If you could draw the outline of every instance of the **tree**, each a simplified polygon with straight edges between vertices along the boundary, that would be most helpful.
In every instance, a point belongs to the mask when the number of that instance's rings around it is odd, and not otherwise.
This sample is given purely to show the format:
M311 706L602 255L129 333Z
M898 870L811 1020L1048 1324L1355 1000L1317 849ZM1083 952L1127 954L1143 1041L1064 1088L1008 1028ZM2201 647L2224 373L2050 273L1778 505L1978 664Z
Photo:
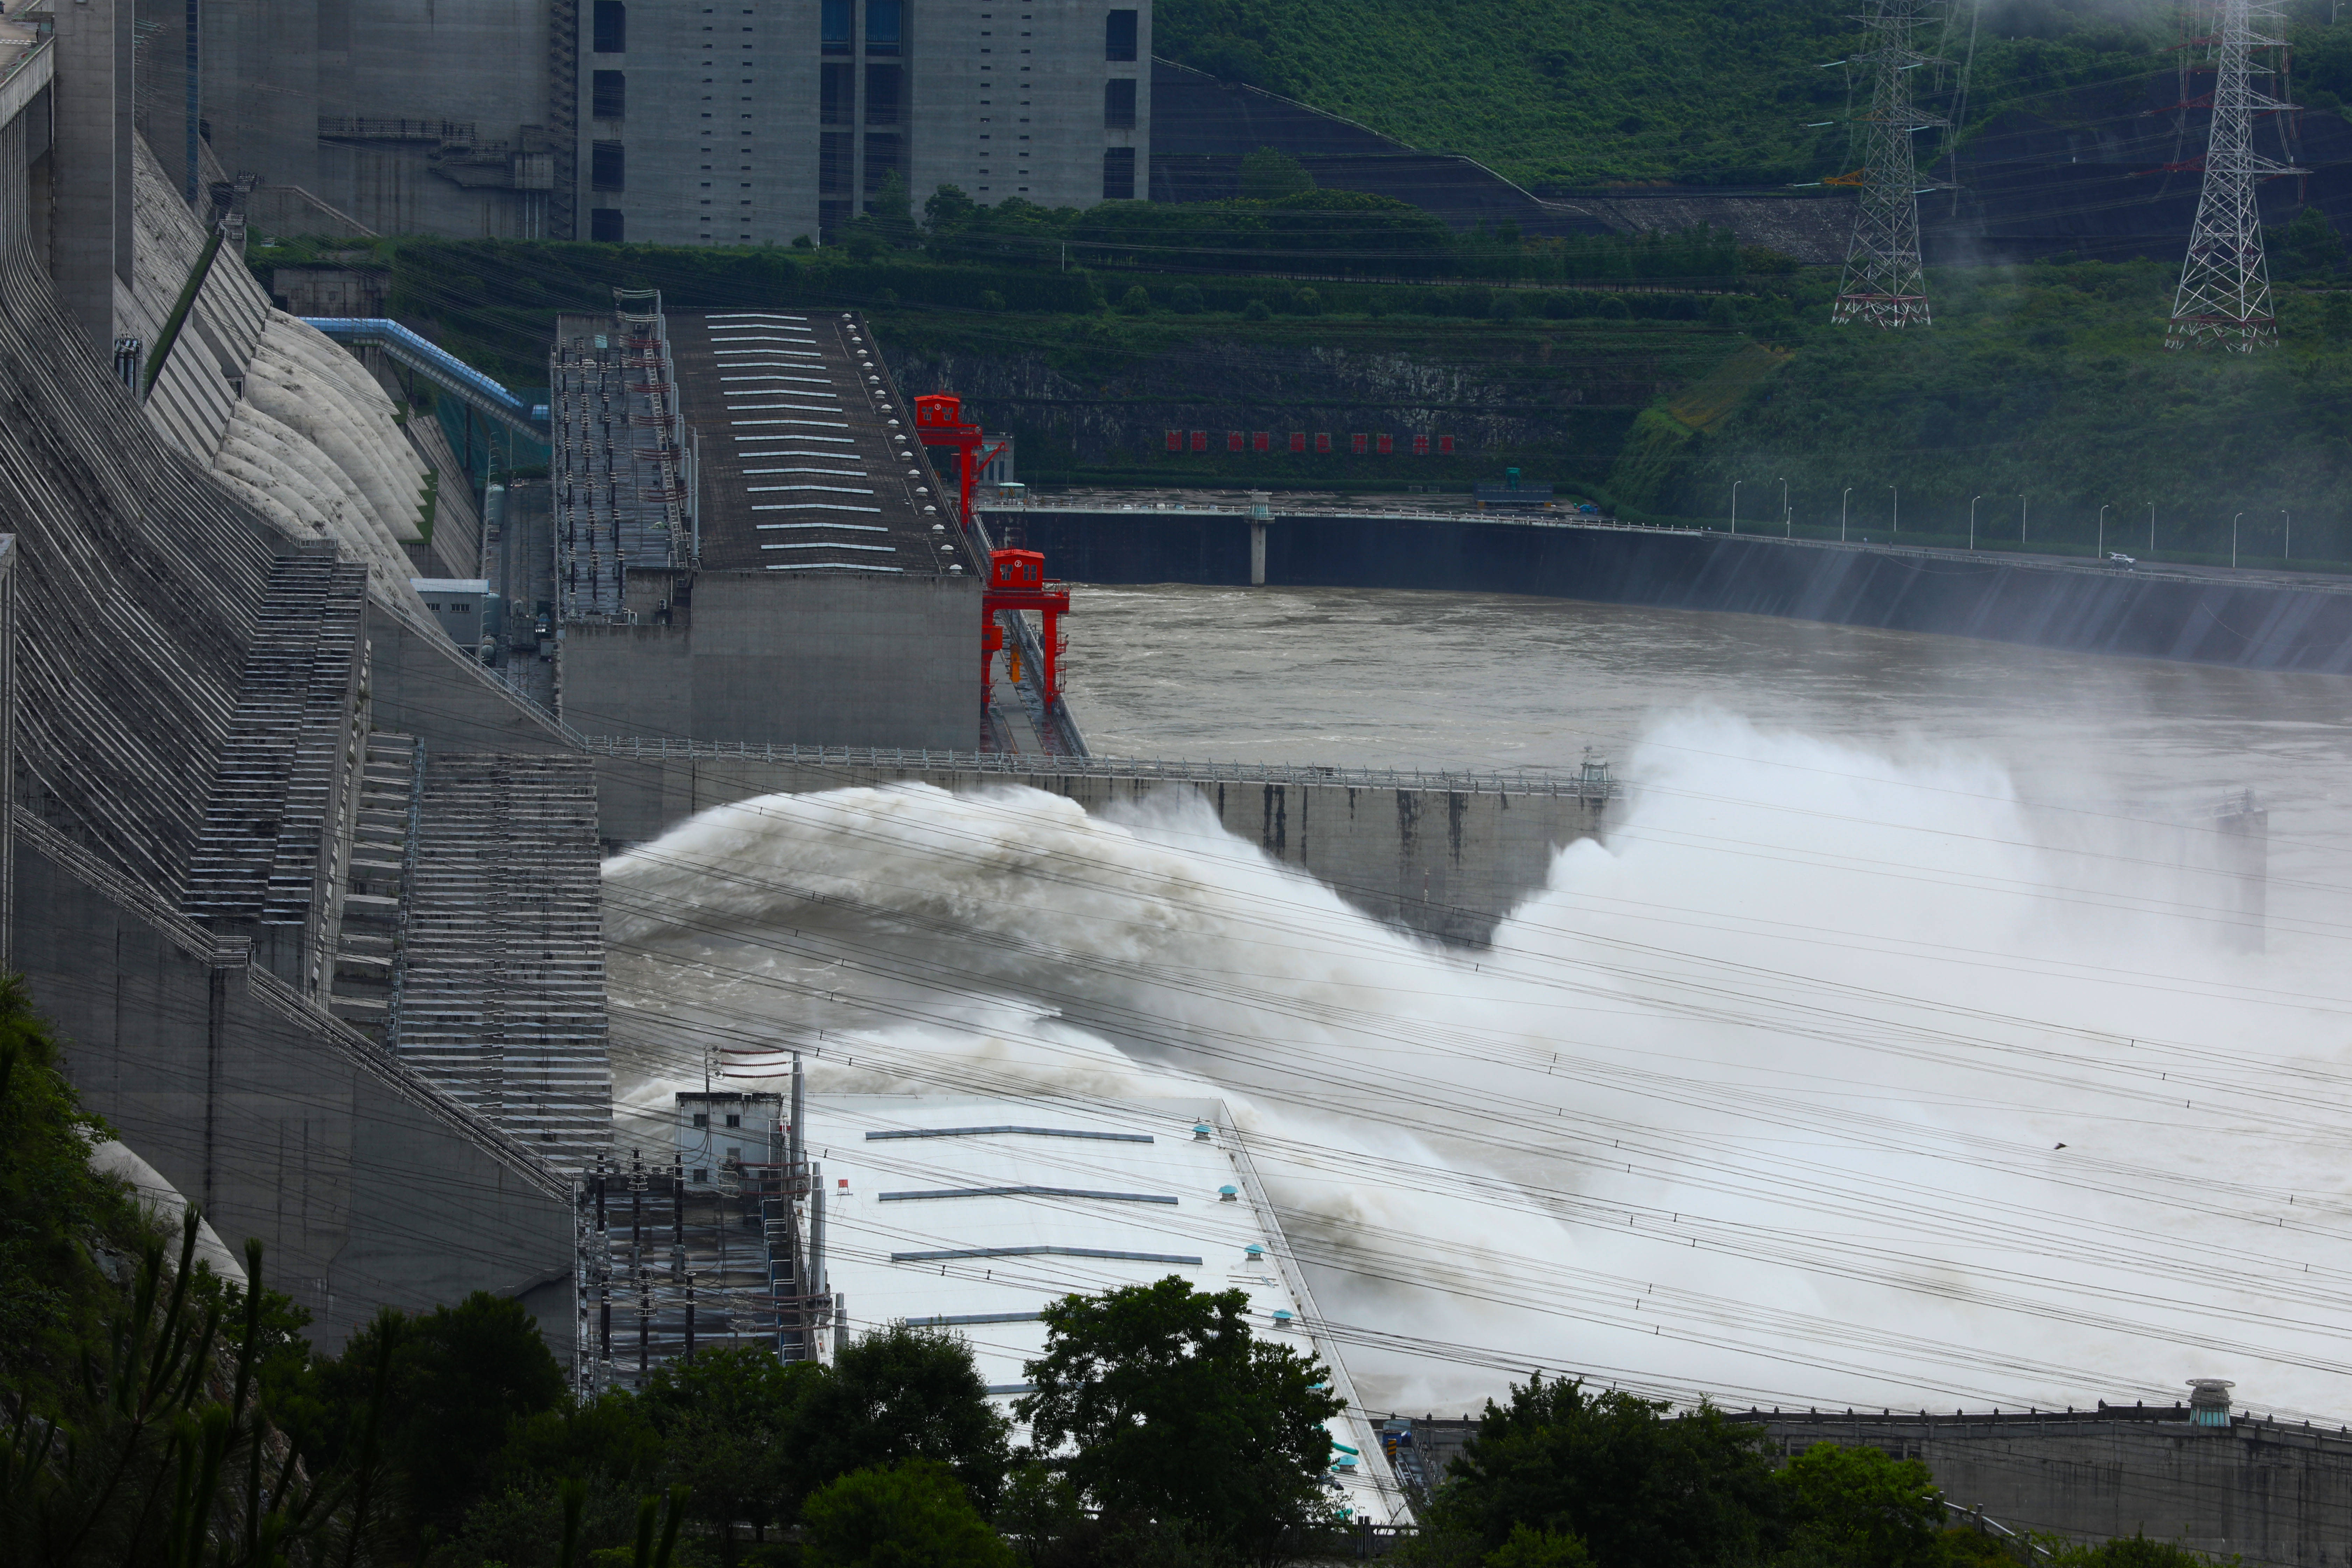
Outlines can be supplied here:
M591 1546L616 1547L630 1539L639 1512L639 1499L656 1487L664 1468L665 1447L646 1400L610 1388L590 1402L572 1403L512 1423L481 1500L471 1506L457 1542L460 1561L538 1566L562 1534L567 1489L579 1489L581 1511L573 1534Z
M816 1363L783 1363L765 1345L702 1351L691 1363L667 1363L651 1378L642 1402L662 1436L666 1478L691 1489L689 1509L697 1521L720 1537L727 1561L733 1561L735 1521L751 1520L757 1529L782 1518L791 1496L796 1451L789 1436L798 1404L824 1375Z
M1013 1568L1013 1551L981 1518L952 1469L939 1461L916 1458L887 1467L860 1469L835 1479L811 1496L803 1508L803 1568Z
M991 1403L968 1343L957 1335L896 1323L861 1336L839 1351L831 1367L809 1383L793 1408L787 1439L799 1457L791 1489L796 1500L845 1474L918 1458L945 1463L985 1514L994 1510L1008 1463L1006 1420Z
M1246 1321L1246 1292L1198 1293L1179 1276L1154 1284L1063 1300L1045 1308L1046 1352L1024 1369L1036 1389L1017 1405L1040 1453L1055 1456L1077 1490L1106 1513L1176 1525L1218 1547L1261 1558L1287 1531L1328 1515L1324 1482L1331 1445L1323 1424L1345 1407L1328 1390L1328 1373L1312 1356L1255 1339Z
M981 210L972 198L958 185L941 184L924 203L924 227L929 239L935 244L962 230L971 225Z
M318 1356L280 1405L280 1417L306 1451L325 1462L339 1462L352 1456L383 1338L389 1333L398 1338L383 1441L386 1457L406 1477L407 1525L414 1531L429 1528L446 1539L462 1528L469 1511L492 1488L498 1459L515 1423L564 1406L569 1394L562 1371L541 1341L536 1322L518 1301L478 1291L454 1307L443 1307L409 1321L390 1312L353 1336L340 1357Z
M1264 145L1243 158L1240 168L1240 197L1244 200L1262 201L1276 200L1315 189L1315 182L1294 155Z
M1536 1530L1522 1522L1515 1525L1504 1544L1483 1558L1483 1568L1591 1568L1593 1561L1581 1538L1570 1531Z
M1149 314L1151 309L1150 294L1140 284L1128 288L1121 299L1120 309L1128 314L1140 316Z
M1474 1536L1489 1552L1503 1549L1521 1524L1538 1531L1574 1531L1601 1564L1639 1563L1644 1568L1717 1568L1754 1561L1772 1536L1780 1502L1757 1429L1730 1424L1708 1405L1677 1419L1665 1419L1666 1405L1615 1391L1588 1395L1580 1381L1545 1382L1540 1375L1512 1388L1508 1405L1488 1404L1464 1454L1454 1461L1433 1505L1439 1528Z
M1924 1462L1894 1459L1879 1449L1817 1443L1773 1477L1786 1501L1791 1558L1822 1568L1927 1568L1944 1559L1938 1534L1944 1520L1941 1498Z
M8 1152L0 1163L0 1385L45 1406L54 1403L40 1390L69 1384L76 1347L93 1336L117 1292L101 1273L89 1244L95 1241L132 1252L140 1246L141 1216L123 1183L94 1173L89 1163L93 1142L111 1135L97 1119L81 1110L71 1085L56 1065L57 1041L33 1008L20 978L0 979L0 1148Z

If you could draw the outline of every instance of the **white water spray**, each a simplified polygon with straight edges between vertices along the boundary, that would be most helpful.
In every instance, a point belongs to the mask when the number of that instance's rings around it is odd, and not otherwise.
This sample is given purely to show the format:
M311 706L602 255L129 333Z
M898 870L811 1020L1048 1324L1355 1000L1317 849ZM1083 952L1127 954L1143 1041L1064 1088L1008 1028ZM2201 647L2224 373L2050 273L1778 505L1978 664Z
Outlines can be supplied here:
M2334 1115L2352 1078L2342 1046L2352 1006L2326 966L2233 952L2227 879L2179 872L2166 837L2125 821L2029 811L1989 763L1916 751L1897 759L1702 715L1655 724L1631 761L1634 792L1602 845L1575 845L1486 952L1444 952L1380 925L1223 832L1203 805L1162 805L1105 819L1034 791L952 796L920 785L768 798L710 812L605 868L616 1056L627 1100L655 1108L717 1047L738 1074L771 1071L785 1049L813 1051L820 1090L954 1090L1111 1100L1221 1093L1235 1109L1368 1398L1405 1410L1454 1405L1537 1365L1727 1404L2060 1405L2176 1396L2185 1377L2230 1375L2258 1406L2323 1415L2345 1411L2352 1344L2335 1321L2348 1213ZM2331 952L2341 933L2313 927L2300 947Z

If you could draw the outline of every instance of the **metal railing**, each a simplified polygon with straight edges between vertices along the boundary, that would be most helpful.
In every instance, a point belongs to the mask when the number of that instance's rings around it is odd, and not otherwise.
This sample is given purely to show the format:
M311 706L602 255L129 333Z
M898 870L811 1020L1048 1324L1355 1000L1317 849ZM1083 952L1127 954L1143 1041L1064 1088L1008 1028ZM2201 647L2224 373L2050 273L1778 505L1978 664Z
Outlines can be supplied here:
M659 737L583 736L581 742L593 754L632 759L744 762L858 771L971 773L1014 777L1080 777L1408 790L1455 794L1563 796L1601 801L1616 796L1621 787L1601 761L1571 772L1528 771L1485 773L1234 762L1198 762L1085 756L1046 756L919 749L786 745L707 742Z

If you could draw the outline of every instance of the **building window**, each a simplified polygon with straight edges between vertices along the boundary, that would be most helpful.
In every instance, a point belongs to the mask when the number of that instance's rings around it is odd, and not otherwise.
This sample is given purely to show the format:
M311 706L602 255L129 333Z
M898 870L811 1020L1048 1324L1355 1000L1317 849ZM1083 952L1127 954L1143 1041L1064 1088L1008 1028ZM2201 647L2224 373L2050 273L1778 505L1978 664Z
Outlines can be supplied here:
M902 172L901 157L903 145L901 139L894 134L868 134L865 140L864 194L869 205L892 172Z
M592 189L600 192L618 192L625 189L625 158L624 143L613 141L596 141L592 145Z
M621 70L599 69L593 72L592 86L592 116L596 119L614 120L625 118L626 74Z
M1138 58L1138 11L1134 9L1112 9L1107 15L1106 37L1106 59L1114 62L1135 62Z
M836 242L841 227L850 221L850 203L846 200L831 199L819 201L818 243L829 246Z
M901 123L904 67L893 65L870 65L866 68L865 121L866 126L895 126Z
M739 1128L742 1122L739 1113L730 1113L726 1116L724 1125L729 1128Z
M1103 200L1133 200L1136 193L1136 153L1133 148L1114 148L1106 150L1103 160Z
M822 0L821 19L822 52L828 55L846 55L853 52L853 0Z
M1107 81L1105 92L1105 128L1111 130L1134 130L1137 125L1137 81L1133 79L1118 79ZM602 75L617 73L598 73L601 79Z
M853 124L854 66L847 63L828 63L821 66L820 103L821 124L828 126Z
M697 1184L708 1184L710 1179L710 1175L709 1168L698 1167L694 1169L692 1179Z
M692 1114L692 1127L698 1129L703 1129L709 1127L709 1116L707 1112L697 1112Z
M866 52L870 56L897 56L900 53L901 35L901 0L866 0Z
M624 217L620 209L598 208L591 210L591 241L615 243L623 242L625 237Z
M820 136L819 189L821 195L846 196L850 194L854 149L852 134L847 132L828 132Z
M594 0L593 15L593 51L601 54L625 53L626 49L626 6L623 0Z

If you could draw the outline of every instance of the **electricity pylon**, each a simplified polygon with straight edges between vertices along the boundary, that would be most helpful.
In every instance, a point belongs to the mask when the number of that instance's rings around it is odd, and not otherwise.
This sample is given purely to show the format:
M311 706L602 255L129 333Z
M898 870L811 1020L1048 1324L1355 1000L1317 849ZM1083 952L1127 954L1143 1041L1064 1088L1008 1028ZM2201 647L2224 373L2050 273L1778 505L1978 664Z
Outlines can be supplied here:
M1874 75L1864 165L1858 174L1829 183L1858 184L1860 196L1842 289L1832 311L1833 324L1863 322L1888 329L1932 324L1919 256L1916 157L1913 138L1919 131L1945 126L1948 121L1915 108L1909 72L1929 64L1945 64L1913 48L1914 31L1927 16L1938 0L1879 0L1874 16L1857 18L1875 35L1872 49L1851 57L1851 64L1869 66Z
M2256 154L2251 145L2252 121L2257 112L2287 112L2293 106L2252 89L2251 52L2255 48L2283 47L2284 39L2256 32L2257 26L2279 29L2278 0L2220 0L2218 31L2206 41L2216 46L2217 78L2199 206L2166 338L2168 350L2207 345L2242 353L2277 342L2255 193L2261 180L2305 172Z

